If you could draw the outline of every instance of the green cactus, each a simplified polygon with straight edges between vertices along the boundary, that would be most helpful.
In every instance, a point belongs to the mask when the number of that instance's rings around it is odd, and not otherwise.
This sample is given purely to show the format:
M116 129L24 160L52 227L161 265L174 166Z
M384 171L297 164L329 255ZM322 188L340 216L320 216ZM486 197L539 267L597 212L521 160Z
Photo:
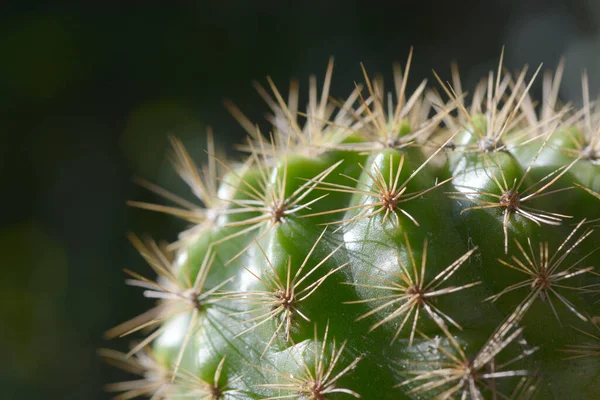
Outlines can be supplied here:
M515 75L502 71L502 64L476 87L471 96L463 92L456 68L449 84L437 77L444 96L422 84L411 94L406 91L412 51L404 70L395 68L393 93L387 93L381 79L371 79L363 68L366 89L358 85L346 101L329 100L333 63L329 65L319 97L315 78L311 78L307 110L298 110L298 85L292 84L287 102L269 78L270 92L259 85L259 92L271 108L272 129L266 136L232 104L227 105L250 136L241 150L249 154L242 163L230 162L217 153L209 131L207 166L198 168L179 140L173 139L175 168L201 202L196 206L152 185L146 186L176 203L174 207L134 202L133 206L168 213L187 220L193 225L168 247L131 235L131 241L150 266L154 274L127 271L129 284L142 289L145 296L158 301L154 308L107 332L108 337L138 335L128 354L102 349L102 356L140 378L108 386L122 400L144 395L156 399L432 399L600 399L600 363L599 238L593 227L600 218L600 115L589 99L584 75L584 107L580 110L560 105L557 98L562 68L544 77L542 106L537 110L528 93L538 71L527 81L525 69Z

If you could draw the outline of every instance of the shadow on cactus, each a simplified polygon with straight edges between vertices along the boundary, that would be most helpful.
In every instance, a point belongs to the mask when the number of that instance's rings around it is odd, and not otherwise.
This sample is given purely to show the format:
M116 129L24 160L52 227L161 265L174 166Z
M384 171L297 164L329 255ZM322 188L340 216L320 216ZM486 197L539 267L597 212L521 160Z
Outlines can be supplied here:
M107 386L120 400L143 396L159 399L428 399L598 399L600 375L597 326L600 319L599 239L595 229L600 219L600 112L589 99L585 74L582 110L561 104L557 95L563 68L544 75L541 108L528 93L540 69L527 80L527 67L515 75L503 70L502 63L474 88L472 96L463 91L456 66L447 84L436 74L444 96L423 81L412 94L407 89L412 51L404 68L395 65L393 91L387 92L381 78L370 78L363 66L364 85L357 85L345 101L329 97L334 61L329 63L321 89L311 76L306 109L299 109L299 84L293 80L286 100L270 78L267 87L255 86L271 110L267 136L230 101L226 105L250 136L239 149L247 155L238 163L226 160L216 149L211 131L208 135L208 165L198 167L178 139L172 139L174 166L199 200L195 205L146 181L141 183L172 204L130 202L132 206L185 218L191 225L174 244L164 245L132 236L132 242L157 276L129 271L129 284L143 289L143 295L158 302L152 309L106 332L108 337L137 336L129 354L103 349L100 355L136 378Z

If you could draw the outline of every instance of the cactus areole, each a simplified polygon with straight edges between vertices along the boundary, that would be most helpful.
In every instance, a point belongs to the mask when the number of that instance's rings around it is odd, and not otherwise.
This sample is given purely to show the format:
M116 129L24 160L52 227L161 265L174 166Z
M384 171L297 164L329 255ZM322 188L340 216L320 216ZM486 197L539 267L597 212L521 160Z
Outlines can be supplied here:
M329 97L333 63L329 64L322 87L311 77L307 108L299 110L297 82L284 96L271 80L258 90L271 109L269 132L263 132L231 103L227 105L249 136L240 149L244 157L240 163L228 161L216 151L210 131L205 166L196 165L179 140L172 139L174 166L199 200L195 205L168 193L164 205L131 202L136 207L173 214L191 223L174 244L165 247L131 234L131 241L151 268L146 271L128 271L127 283L153 302L153 308L108 331L107 336L133 339L129 353L103 349L100 355L136 376L107 386L120 400L143 396L159 399L439 399L600 399L600 235L595 230L600 221L600 112L589 99L586 75L583 80L583 109L561 104L557 97L562 70L544 75L542 101L533 101L528 92L539 71L510 73L499 67L468 92L463 92L456 68L448 82L439 78L434 91L423 82L413 93L406 89L412 51L404 68L395 67L392 90L363 70L365 83L356 86L345 101Z

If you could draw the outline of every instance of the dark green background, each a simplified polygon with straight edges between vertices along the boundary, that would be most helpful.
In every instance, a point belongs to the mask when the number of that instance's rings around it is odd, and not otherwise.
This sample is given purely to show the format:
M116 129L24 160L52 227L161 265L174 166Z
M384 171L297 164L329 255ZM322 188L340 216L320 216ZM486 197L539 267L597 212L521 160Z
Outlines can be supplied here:
M408 1L388 3L350 1L310 3L277 1L255 1L252 9L237 1L189 2L177 7L172 4L112 6L105 2L27 4L23 2L2 3L0 21L0 271L0 399L89 399L109 397L102 392L102 384L124 377L101 363L94 352L103 345L125 349L125 342L105 343L101 332L149 307L137 289L125 287L123 268L148 271L125 239L126 231L148 232L158 238L172 240L184 225L168 217L125 207L125 200L161 201L132 183L134 175L146 178L189 198L189 194L171 171L165 156L168 134L179 135L198 159L203 159L204 127L212 124L219 142L231 151L231 143L240 141L244 134L222 106L223 97L231 98L252 118L260 122L267 108L249 84L254 78L263 81L268 73L283 90L291 76L301 78L301 88L306 89L308 75L314 71L321 80L330 54L336 57L333 92L337 98L350 94L355 80L361 80L359 62L363 61L370 72L383 72L389 82L392 61L404 61L411 45L416 46L411 86L426 76L432 82L431 67L448 77L449 62L458 60L466 83L472 83L496 64L502 44L507 45L506 65L514 69L526 62L554 67L562 54L568 57L563 96L578 99L580 71L586 65L594 81L598 74L598 6L582 1L437 1Z

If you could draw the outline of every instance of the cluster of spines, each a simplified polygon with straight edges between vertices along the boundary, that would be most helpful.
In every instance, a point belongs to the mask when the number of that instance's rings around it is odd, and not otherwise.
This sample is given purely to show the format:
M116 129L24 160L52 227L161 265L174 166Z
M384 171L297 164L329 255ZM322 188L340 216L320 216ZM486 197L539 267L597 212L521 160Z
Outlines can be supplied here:
M199 170L179 140L173 139L176 169L204 205L200 208L149 183L143 185L183 207L178 208L133 202L134 206L174 214L195 224L178 242L178 248L216 226L235 229L210 245L194 281L181 282L168 251L150 241L146 244L132 236L133 243L160 278L153 281L131 271L128 283L145 289L144 296L161 300L157 307L110 331L109 336L123 336L151 327L157 328L126 355L104 351L105 357L127 361L150 372L138 383L121 383L109 388L123 392L121 399L150 394L158 398L178 398L173 388L179 384L187 397L222 399L241 376L219 387L220 374L226 361L223 357L210 384L179 368L185 349L207 307L226 301L249 302L254 308L229 315L246 317L239 335L269 321L275 321L275 331L262 354L282 332L287 342L294 343L291 328L296 316L310 323L310 316L303 315L296 305L315 292L326 278L346 266L340 265L303 287L303 282L342 246L311 267L306 264L325 233L325 229L293 276L290 258L285 276L279 276L258 241L287 218L307 218L319 215L341 213L356 208L359 212L351 218L327 222L346 226L362 219L379 217L382 223L399 223L402 216L418 226L419 222L401 206L452 180L453 176L415 193L406 193L407 185L441 150L479 156L500 193L460 191L451 195L477 203L462 212L490 208L503 209L504 249L508 256L510 219L515 213L535 223L557 225L570 216L527 207L527 200L572 188L547 190L580 160L598 161L600 130L592 130L594 118L584 77L584 109L576 112L556 107L561 66L553 79L544 79L544 106L538 117L528 94L534 78L525 84L525 68L514 81L510 73L502 72L502 66L476 89L468 110L457 74L453 74L453 85L441 83L450 100L445 103L435 91L426 92L425 81L409 97L405 92L412 51L404 73L397 67L394 72L396 97L385 93L382 79L371 80L363 67L368 93L365 97L359 84L345 102L328 99L333 65L330 61L321 95L318 101L316 81L311 79L307 113L298 112L298 85L293 82L287 103L269 78L274 98L260 85L256 88L272 109L273 131L268 139L233 104L228 107L251 136L243 149L251 154L242 167L234 167L216 155L210 133L208 167ZM528 275L526 279L486 299L493 302L509 292L529 288L529 293L474 357L467 357L447 325L462 329L448 314L434 306L428 299L454 293L481 283L473 282L457 286L443 285L477 249L472 249L429 281L425 282L427 242L423 245L422 263L419 267L411 253L409 237L405 239L411 260L408 266L398 257L398 281L374 281L372 286L391 293L387 296L362 300L356 303L381 303L358 320L391 308L389 315L371 326L371 331L397 318L402 320L391 341L395 341L412 316L409 346L418 332L421 312L434 321L449 345L439 347L445 361L403 372L413 377L398 384L411 387L409 393L436 393L439 398L463 398L482 399L485 390L495 392L494 380L522 376L513 393L501 396L518 399L532 398L539 379L526 369L503 369L535 351L531 347L512 360L496 366L496 356L522 335L521 320L536 299L547 300L555 314L552 295L582 320L589 321L561 292L566 288L558 282L583 274L594 274L594 267L577 267L584 258L567 267L561 263L593 230L588 228L574 243L568 243L581 227L595 221L581 221L551 257L547 244L539 244L539 253L534 252L534 244L514 242L521 254L499 263ZM433 145L441 123L451 132L440 146L402 183L399 179L405 157L401 156L396 164L391 156L389 178L376 169L370 172L360 165L374 184L363 189L355 178L347 177L354 186L331 183L326 179L342 162L330 166L290 192L286 187L288 153L316 156L332 150L372 153L381 150ZM233 292L222 289L233 277L207 289L204 285L220 245L234 238L255 232L257 237L226 262L233 262L255 245L263 254L268 268L260 274L243 268L270 289L262 292ZM359 393L335 387L335 381L361 361L359 357L338 372L334 371L345 345L326 356L327 329L321 350L315 350L315 365L304 365L307 375L292 382L258 385L291 393L277 397L325 399L328 393L345 393L359 398ZM565 119L570 125L581 126L572 140L578 150L563 149L573 161L555 170L533 185L522 188L525 179L556 128L565 126ZM157 374L148 345L161 334L161 322L180 313L192 313L186 335L173 366ZM495 155L539 140L543 142L519 181L508 181ZM373 202L311 214L310 206L335 191L371 197ZM454 144L454 132L471 129L479 139L467 145ZM579 356L597 356L597 348L572 346L564 351ZM252 167L258 172L258 179L248 183L243 174ZM327 192L311 200L305 200L314 190ZM567 287L580 292L596 291L589 287ZM220 218L234 215L235 219L221 224ZM358 134L360 141L346 141L352 134ZM227 195L220 193L219 187L230 187ZM232 191L244 194L242 200L232 195ZM475 119L483 114L483 124ZM300 117L307 119L301 128ZM598 198L599 194L582 187Z

